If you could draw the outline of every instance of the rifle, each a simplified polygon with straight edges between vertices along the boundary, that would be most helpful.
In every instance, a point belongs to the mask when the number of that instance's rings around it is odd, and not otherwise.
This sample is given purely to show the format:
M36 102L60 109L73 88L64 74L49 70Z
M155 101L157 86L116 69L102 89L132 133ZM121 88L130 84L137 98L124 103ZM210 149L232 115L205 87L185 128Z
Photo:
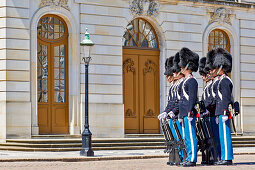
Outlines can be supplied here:
M209 124L208 116L203 116L203 118L198 117L197 120L197 125L196 130L197 128L198 149L202 152L202 163L207 164L211 164L210 157L211 155L216 163L217 159L217 145L214 139L212 130L210 125ZM197 104L196 108L200 116L203 111L204 113L206 110L203 101L202 101Z
M211 127L209 124L209 122L208 117L204 117L206 118L203 118L204 125L207 132L207 147L208 149L206 150L210 151L210 154L208 151L208 155L209 154L213 157L214 162L215 162L219 159L217 159L218 155L217 146L217 142L216 142L214 137L213 134Z
M176 122L176 120L177 116L171 120L173 120L173 122L174 128L177 135L178 140L177 142L179 150L180 152L182 149L183 155L183 160L186 160L187 156L187 152L185 143L181 135L177 125Z
M179 158L177 141L175 140L170 128L169 123L168 121L161 121L161 127L166 140L165 143L166 147L167 146L165 150L164 151L165 153L169 153L169 161L166 163L169 165L178 164L179 162Z

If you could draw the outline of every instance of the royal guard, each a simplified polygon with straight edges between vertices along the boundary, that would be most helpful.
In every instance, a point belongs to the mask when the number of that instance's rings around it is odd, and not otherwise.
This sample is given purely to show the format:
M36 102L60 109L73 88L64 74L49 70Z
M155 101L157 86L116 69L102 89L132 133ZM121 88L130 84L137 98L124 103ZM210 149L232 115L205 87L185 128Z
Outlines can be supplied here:
M177 52L174 57L173 64L173 73L174 79L176 82L174 88L174 102L170 110L171 110L168 115L169 115L170 118L176 118L176 122L179 131L182 136L183 137L181 124L180 123L177 118L178 118L179 110L179 102L181 94L182 86L184 80L184 76L181 72L181 69L179 65L180 60L179 53L180 52Z
M179 103L179 119L182 124L184 129L184 133L183 135L185 139L187 154L187 158L185 163L184 161L181 165L186 167L187 166L196 166L197 158L197 150L196 127L196 116L197 112L195 108L195 106L198 100L197 94L198 90L198 85L197 80L193 77L192 72L196 72L198 69L199 59L199 55L187 48L182 48L179 53L180 58L180 62L179 65L181 68L182 75L183 73L185 77L184 83L183 81L181 95Z
M174 57L172 56L168 58L167 57L165 64L165 70L164 75L166 76L167 80L170 84L168 99L167 105L165 109L164 108L164 112L159 115L158 118L160 120L166 120L166 119L168 116L168 114L171 110L171 108L174 102L173 98L174 92L174 83L172 67L173 65L173 59Z
M179 52L177 52L174 57L173 62L173 66L172 68L174 80L175 82L173 88L173 103L171 108L169 109L171 110L168 114L170 118L170 127L175 139L178 141L179 141L176 130L177 132L178 130L180 134L182 139L183 139L182 127L178 119L179 109L179 102L181 93L182 85L182 84L184 80L184 76L181 72L180 66L178 65L180 61L179 54ZM180 151L179 153L181 160L182 162L183 160L183 151ZM178 129L175 129L173 124L176 123Z
M219 80L220 77L217 72L218 69L216 68L214 64L215 54L215 49L208 51L206 58L206 62L205 71L208 72L209 72L207 78L213 81L212 82L210 86L209 84L208 91L208 95L209 93L207 100L205 100L205 105L206 109L210 112L210 124L213 132L214 138L215 143L217 147L217 154L218 160L214 163L217 164L220 159L221 161L221 147L219 135L219 120L215 113L216 111L216 105L217 101L216 100L216 96L218 88Z
M204 126L210 126L206 128L205 127L207 133L209 133L208 137L212 138L206 140L210 140L213 142L213 146L211 146L211 149L207 148L208 151L202 153L202 160L201 164L213 164L216 162L220 160L220 149L219 134L218 125L216 124L215 117L215 112L216 106L215 97L212 97L212 87L214 83L215 85L215 81L213 81L214 77L209 74L209 70L210 70L206 65L206 57L204 57L200 59L199 64L199 73L206 84L203 91L200 104L203 104L203 108L204 112L199 116L204 119L203 120ZM206 159L203 159L203 155L204 157Z
M233 95L232 97L233 84L231 80L228 76L227 74L231 72L232 70L232 56L227 51L222 48L218 48L214 50L213 49L212 55L211 53L213 60L213 66L215 69L215 71L219 77L216 94L216 110L215 115L217 116L218 120L219 129L219 133L221 152L221 160L216 164L221 165L230 165L232 164L233 156L233 149L231 135L230 123L230 119L232 119L231 114L228 106L233 104Z

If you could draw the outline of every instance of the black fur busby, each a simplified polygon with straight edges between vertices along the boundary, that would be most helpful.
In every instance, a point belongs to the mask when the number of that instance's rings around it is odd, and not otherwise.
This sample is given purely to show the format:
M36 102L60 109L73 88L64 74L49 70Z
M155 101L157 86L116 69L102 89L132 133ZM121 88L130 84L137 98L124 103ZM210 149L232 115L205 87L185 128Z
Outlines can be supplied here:
M205 70L209 72L209 70L211 70L215 69L214 65L213 64L215 56L215 49L210 50L207 54L206 59L206 61Z
M169 58L167 58L165 62L165 70L164 75L167 75L167 67L168 69L167 65L168 67L168 62Z
M165 63L165 71L164 75L168 75L172 76L173 74L173 68L172 70L173 64L173 58L175 57L172 56L168 58L167 59Z
M179 67L184 68L188 65L187 69L191 70L192 72L196 72L198 70L199 60L199 55L196 53L185 47L181 49L179 53L180 59Z
M207 73L205 69L206 61L206 57L202 57L199 61L199 74L202 75L206 75Z
M179 62L180 62L179 52L177 52L174 57L173 62L173 73L177 73L180 72L181 68L180 70Z
M221 48L217 48L216 50L215 48L215 53L213 65L215 68L219 68L222 67L222 71L223 69L226 73L230 73L232 70L232 58L231 54L226 51L225 49Z

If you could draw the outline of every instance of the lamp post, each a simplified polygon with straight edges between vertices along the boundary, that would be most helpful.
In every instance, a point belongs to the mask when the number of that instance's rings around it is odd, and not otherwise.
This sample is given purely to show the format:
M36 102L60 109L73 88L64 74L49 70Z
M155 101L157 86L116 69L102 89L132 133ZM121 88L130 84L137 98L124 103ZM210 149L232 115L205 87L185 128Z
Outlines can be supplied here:
M80 151L80 155L83 156L94 156L94 153L91 147L91 138L92 134L89 129L88 112L88 69L89 63L91 60L90 52L91 48L94 44L90 39L88 31L87 27L84 39L80 44L81 46L81 51L83 55L83 58L82 58L85 64L85 121L84 130L82 134L82 150Z

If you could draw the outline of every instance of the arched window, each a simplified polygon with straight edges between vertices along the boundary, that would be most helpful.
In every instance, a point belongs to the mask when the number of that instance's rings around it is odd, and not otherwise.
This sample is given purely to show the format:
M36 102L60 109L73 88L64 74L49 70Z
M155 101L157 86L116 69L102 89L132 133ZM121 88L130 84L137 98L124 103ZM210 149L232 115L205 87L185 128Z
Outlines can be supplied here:
M214 48L218 48L219 47L223 48L229 52L230 52L230 41L228 36L227 33L222 30L218 29L214 29L214 30L210 32L208 40L208 51Z
M155 30L153 28L148 22L140 18L139 18L130 22L126 28L126 30L123 36L123 46L126 47L149 48L158 48L158 41Z

